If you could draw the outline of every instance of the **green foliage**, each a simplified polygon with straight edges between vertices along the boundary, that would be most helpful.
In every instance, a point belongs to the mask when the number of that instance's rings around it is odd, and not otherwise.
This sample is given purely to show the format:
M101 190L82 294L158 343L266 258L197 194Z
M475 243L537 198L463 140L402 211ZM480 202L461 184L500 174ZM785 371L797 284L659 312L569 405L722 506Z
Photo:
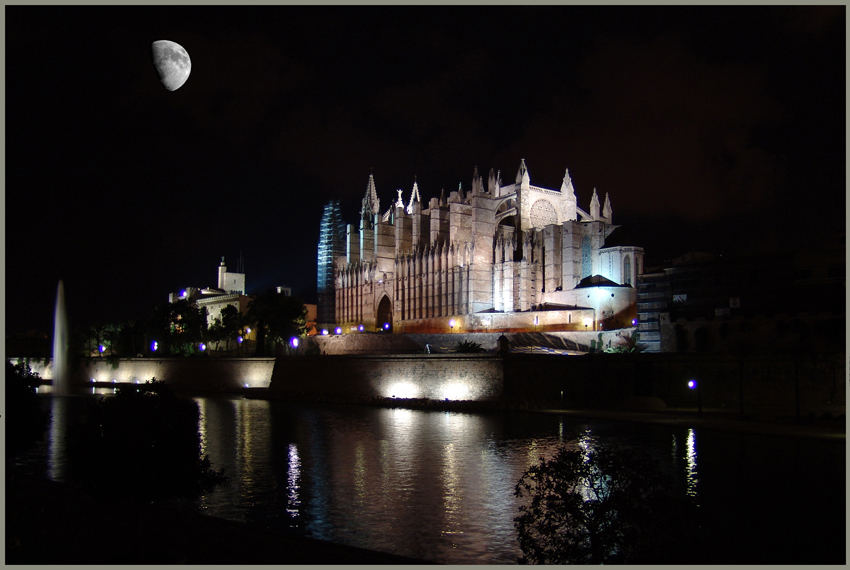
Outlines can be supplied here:
M520 516L514 518L523 555L522 563L554 564L662 563L680 561L687 556L689 538L687 530L693 518L692 505L680 495L674 495L670 482L665 480L652 462L638 452L600 447L587 451L562 449L551 459L542 458L540 462L527 470L515 487L515 495L526 502L519 507Z
M168 303L155 307L147 323L146 332L148 338L155 340L159 343L159 352L163 354L175 354L187 356L198 353L198 345L205 337L207 329L206 324L206 311L185 299L181 299L173 303Z
M460 353L476 353L485 352L481 345L472 341L462 341L457 343L455 347L455 352Z
M41 381L40 377L32 371L28 364L23 361L13 365L7 360L5 366L6 379L5 384L6 410L5 420L6 424L6 457L11 458L26 450L42 437L47 424L48 414L40 407L36 390Z
M639 332L636 331L630 335L621 337L625 342L612 347L609 339L608 345L604 348L604 352L609 353L634 353L641 352L645 347L642 345L638 344L639 338Z
M257 355L266 354L270 347L276 348L285 343L293 336L300 336L306 333L306 308L301 298L284 295L275 290L271 290L258 295L249 303L246 320L253 323L257 332Z

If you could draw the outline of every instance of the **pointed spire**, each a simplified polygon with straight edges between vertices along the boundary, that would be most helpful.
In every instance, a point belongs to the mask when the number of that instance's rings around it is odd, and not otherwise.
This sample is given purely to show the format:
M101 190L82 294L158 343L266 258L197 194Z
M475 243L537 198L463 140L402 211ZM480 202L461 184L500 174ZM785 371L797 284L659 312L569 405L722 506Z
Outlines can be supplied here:
M521 184L527 186L530 182L530 177L527 168L526 163L524 158L523 158L519 167L516 178L516 184Z
M602 217L611 224L612 218L612 210L611 203L609 197L609 195L606 191L602 213Z
M397 200L395 204L395 208L404 208L404 202L402 196L403 191L402 189L398 189L396 190L398 195Z
M365 195L362 201L361 215L369 214L374 215L379 213L379 200L377 196L375 183L373 174L370 173Z
M563 193L569 192L574 194L574 190L571 178L568 171L570 170L566 169L564 178L562 182L561 191Z
M407 214L412 214L413 212L414 203L421 203L421 199L418 187L418 184L415 177L414 183L412 188L410 200L407 207Z
M445 206L447 203L446 199L445 190L444 188L441 188L440 199L439 197L439 202L441 206Z
M464 193L462 187L462 182L459 182L458 187L458 195L461 202L465 202L465 198Z
M594 187L590 205L590 214L592 219L596 220L600 218L600 205L598 196L596 188Z
M474 167L471 191L473 195L479 194L484 192L482 179L479 173L477 165L474 166Z
M492 196L496 196L498 193L498 187L496 181L495 171L491 168L489 172L488 179L488 191Z

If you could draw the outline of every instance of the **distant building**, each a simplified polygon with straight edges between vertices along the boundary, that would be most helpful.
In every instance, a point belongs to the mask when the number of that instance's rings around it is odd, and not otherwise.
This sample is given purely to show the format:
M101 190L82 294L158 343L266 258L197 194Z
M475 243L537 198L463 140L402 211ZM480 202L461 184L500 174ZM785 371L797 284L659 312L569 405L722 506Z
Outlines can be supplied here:
M220 319L222 310L229 305L236 307L241 314L245 314L251 298L246 295L246 278L245 273L237 272L228 272L223 256L218 267L217 280L217 287L187 287L178 292L169 293L169 303L173 303L179 300L188 300L194 303L199 307L206 310L207 327L212 325L216 319Z
M558 191L532 185L525 161L521 161L514 184L502 184L501 174L490 170L486 186L476 167L469 192L458 190L422 202L418 185L415 181L406 205L399 189L396 200L381 214L374 177L370 174L358 224L347 224L343 241L339 239L338 204L326 206L322 221L319 249L319 322L325 326L333 313L333 324L367 330L393 330L397 332L440 332L488 330L578 330L588 328L630 326L635 315L637 277L643 273L644 250L636 246L605 247L605 241L614 230L612 205L607 192L602 205L594 188L588 212L579 207L568 171ZM328 270L332 256L334 270L331 296Z
M784 252L774 254L721 256L709 253L692 252L672 260L662 268L651 269L639 277L637 306L640 342L650 352L726 352L803 351L810 352L843 350L845 334L845 262L843 246L830 247L825 244L819 252Z

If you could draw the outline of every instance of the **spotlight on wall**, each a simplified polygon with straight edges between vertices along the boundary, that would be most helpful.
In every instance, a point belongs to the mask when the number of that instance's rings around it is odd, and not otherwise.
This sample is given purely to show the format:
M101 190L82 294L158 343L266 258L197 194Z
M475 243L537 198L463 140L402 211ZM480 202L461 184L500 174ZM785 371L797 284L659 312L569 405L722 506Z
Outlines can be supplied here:
M452 318L449 322L450 329L452 329L455 327L456 321L453 319Z

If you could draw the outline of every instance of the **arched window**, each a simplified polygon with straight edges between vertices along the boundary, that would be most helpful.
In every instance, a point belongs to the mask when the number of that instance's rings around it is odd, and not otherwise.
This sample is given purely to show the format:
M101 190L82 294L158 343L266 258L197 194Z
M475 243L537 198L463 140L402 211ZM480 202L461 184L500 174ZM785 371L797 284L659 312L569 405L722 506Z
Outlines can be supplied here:
M623 262L623 283L627 285L632 285L631 259L629 255L626 255Z
M591 256L590 237L584 236L581 243L581 251L582 267L581 272L582 278L590 276L592 271Z

